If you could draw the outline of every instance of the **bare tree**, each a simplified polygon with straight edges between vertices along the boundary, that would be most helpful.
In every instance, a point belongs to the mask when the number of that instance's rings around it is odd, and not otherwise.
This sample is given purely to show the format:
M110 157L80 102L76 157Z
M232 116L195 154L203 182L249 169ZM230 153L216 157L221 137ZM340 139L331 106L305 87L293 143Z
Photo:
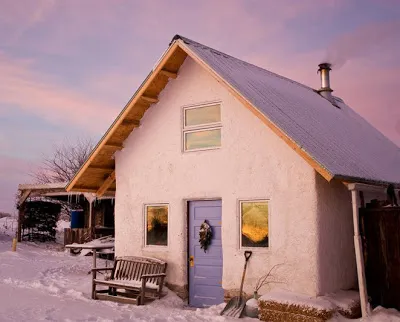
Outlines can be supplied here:
M46 183L65 182L69 182L89 156L94 146L92 139L78 139L74 144L66 140L61 146L55 147L54 153L49 157L44 158L41 166L38 170L31 174L35 179L39 183L45 184Z
M268 285L272 283L281 283L283 282L273 279L276 277L271 273L275 270L281 266L285 264L284 263L280 263L273 266L272 267L268 272L259 278L254 289L254 292L257 294L261 287Z

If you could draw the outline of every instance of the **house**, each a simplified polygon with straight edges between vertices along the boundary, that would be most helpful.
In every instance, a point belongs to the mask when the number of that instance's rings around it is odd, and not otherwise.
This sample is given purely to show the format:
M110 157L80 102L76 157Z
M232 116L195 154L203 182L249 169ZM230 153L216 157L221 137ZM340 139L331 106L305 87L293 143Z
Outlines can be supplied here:
M400 182L400 149L332 93L329 82L329 65L321 64L322 88L316 90L183 37L175 36L166 51L95 148L88 159L67 187L67 191L80 190L101 194L115 191L116 255L140 255L161 258L168 262L167 285L183 297L189 296L189 304L198 307L218 303L238 292L244 261L243 250L252 250L243 291L250 295L257 280L275 264L281 264L275 276L287 290L315 296L357 286L356 255L360 245L353 219L357 220L357 205L356 185L383 186L393 182L397 187ZM199 246L199 228L205 219L211 226L213 235L210 247L205 251ZM357 275L362 287L362 274Z

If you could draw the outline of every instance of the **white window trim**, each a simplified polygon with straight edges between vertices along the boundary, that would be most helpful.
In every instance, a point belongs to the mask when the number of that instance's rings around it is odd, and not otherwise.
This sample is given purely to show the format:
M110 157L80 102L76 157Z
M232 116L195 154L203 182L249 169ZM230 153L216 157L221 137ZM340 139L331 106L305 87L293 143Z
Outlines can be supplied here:
M144 236L143 244L143 248L147 250L152 250L150 249L158 250L162 249L165 250L169 248L170 242L170 207L168 203L148 203L143 205L143 213L144 223L143 227L144 231L143 237ZM147 245L147 208L152 206L167 206L168 212L168 222L167 241L167 245Z
M194 152L220 149L222 145L222 105L221 101L212 101L214 102L209 102L193 105L183 106L182 109L182 118L181 116L182 122L182 153L190 152ZM205 107L219 104L221 113L221 122L216 122L210 123L191 126L185 126L185 111L187 110ZM185 139L186 137L186 133L190 133L211 130L216 130L221 129L221 145L212 147L193 149L186 149Z
M271 215L271 200L267 198L248 198L244 199L239 199L237 205L238 203L238 214L239 228L238 232L239 240L239 250L250 250L254 252L254 251L262 253L267 252L271 249L271 219L270 221ZM242 207L240 206L245 202L267 202L268 206L268 246L266 247L248 247L242 246L242 215L241 211Z

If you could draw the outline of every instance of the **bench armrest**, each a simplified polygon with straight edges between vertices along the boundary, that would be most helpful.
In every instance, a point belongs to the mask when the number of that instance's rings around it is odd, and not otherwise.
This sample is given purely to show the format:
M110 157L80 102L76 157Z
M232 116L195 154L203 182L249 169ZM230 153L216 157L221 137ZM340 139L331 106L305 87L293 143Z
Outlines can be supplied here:
M109 268L92 268L91 270L92 272L103 271L113 270L113 268L111 267Z
M141 276L141 279L147 279L157 277L166 277L166 274L165 273L161 273L159 274L146 274Z

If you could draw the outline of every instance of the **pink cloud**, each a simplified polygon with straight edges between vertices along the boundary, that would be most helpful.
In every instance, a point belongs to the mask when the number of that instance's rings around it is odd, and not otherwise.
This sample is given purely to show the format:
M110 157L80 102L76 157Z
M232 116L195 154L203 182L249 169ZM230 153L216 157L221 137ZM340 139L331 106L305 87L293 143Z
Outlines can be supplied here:
M107 94L102 96L104 102L109 102L109 104L114 104L117 110L122 110L124 105L131 97L140 85L144 79L135 74L126 73L115 71L111 71L101 77L90 77L87 83L88 95L89 93L95 97L96 93L105 93ZM115 105L114 102L122 102L121 105ZM149 66L150 71L151 66Z
M0 102L3 106L8 105L15 105L23 110L40 116L47 120L56 124L63 124L67 123L80 126L92 131L104 130L120 110L121 106L114 106L107 104L93 96L88 96L80 92L72 90L57 84L55 80L48 75L39 72L34 69L30 60L21 60L13 59L5 55L0 53ZM2 113L8 112L3 109Z
M25 183L31 183L32 179L28 174L36 169L37 165L32 162L27 161L19 158L0 156L0 183L1 181L0 190L0 211L15 212L15 198L18 188L18 184Z
M297 17L319 15L322 10L329 8L331 13L347 4L345 0L332 0L321 2L316 5L315 0L289 1L265 1L257 3L259 10L258 14L251 10L251 1L223 0L215 1L206 1L192 2L190 6L179 5L173 6L167 1L149 1L141 2L137 12L141 14L134 17L135 26L146 25L147 30L160 30L157 34L151 33L151 38L156 39L166 32L170 35L177 33L190 37L200 37L195 39L199 41L205 41L209 44L221 42L225 45L231 45L233 49L252 43L265 40L283 30L287 22Z
M23 2L11 0L0 0L0 36L2 29L4 33L7 33L8 39L8 43L12 43L18 39L21 35L35 25L43 21L52 10L56 0L42 0Z
M120 7L123 1L115 1L112 3L100 0L74 1L39 0L31 3L38 5L24 10L25 4L24 2L13 1L13 5L10 5L8 9L11 13L18 12L15 16L9 23L13 27L13 31L22 34L19 29L26 30L35 25L42 24L40 29L34 37L27 37L23 39L24 45L35 49L36 51L48 54L54 54L63 56L68 55L76 55L80 53L80 46L81 42L100 35L112 37L111 29L121 22ZM22 24L21 28L18 27L19 19L28 21ZM124 3L129 5L129 1Z
M149 38L153 44L160 40L167 41L176 33L213 43L221 42L231 44L233 49L240 44L253 43L260 40L264 41L269 37L274 35L283 30L287 22L292 19L301 16L311 17L320 15L321 11L329 9L329 15L348 3L344 0L327 0L316 5L315 0L290 1L265 1L259 3L260 14L254 14L249 8L251 2L235 0L224 0L214 1L208 0L193 2L172 3L168 1L115 1L89 0L85 1L52 2L51 9L44 10L40 17L40 22L44 21L52 28L42 28L40 36L33 39L24 39L30 47L47 54L70 55L80 55L80 44L88 39L106 39L117 50L122 50L131 53L144 45L134 41L139 38L145 42ZM23 7L22 3L16 2L15 7ZM51 0L40 0L45 3ZM33 19L31 14L28 19Z
M333 66L337 69L343 66L350 59L367 56L371 51L375 50L384 51L384 47L390 46L392 42L398 42L400 38L400 21L389 21L391 22L373 23L364 25L351 32L341 35L332 41L327 50L325 60L333 64Z
M400 131L399 127L400 117L400 111L398 108L399 95L397 91L396 85L400 71L400 67L392 67L386 68L370 65L366 59L353 60L353 61L332 75L334 77L332 85L335 90L334 94L344 98L346 103L352 107L388 137L392 139L396 144L400 146Z
M11 172L15 175L25 176L30 173L36 168L36 164L35 163L31 161L27 161L23 159L13 157L1 156L0 157L0 179L2 180L9 177Z
M39 22L43 20L47 14L55 4L55 0L37 0L34 2L27 2L25 3L17 1L11 0L1 0L0 2L2 10L0 12L0 17L3 24L14 24L18 21L19 25L24 24L30 25Z

